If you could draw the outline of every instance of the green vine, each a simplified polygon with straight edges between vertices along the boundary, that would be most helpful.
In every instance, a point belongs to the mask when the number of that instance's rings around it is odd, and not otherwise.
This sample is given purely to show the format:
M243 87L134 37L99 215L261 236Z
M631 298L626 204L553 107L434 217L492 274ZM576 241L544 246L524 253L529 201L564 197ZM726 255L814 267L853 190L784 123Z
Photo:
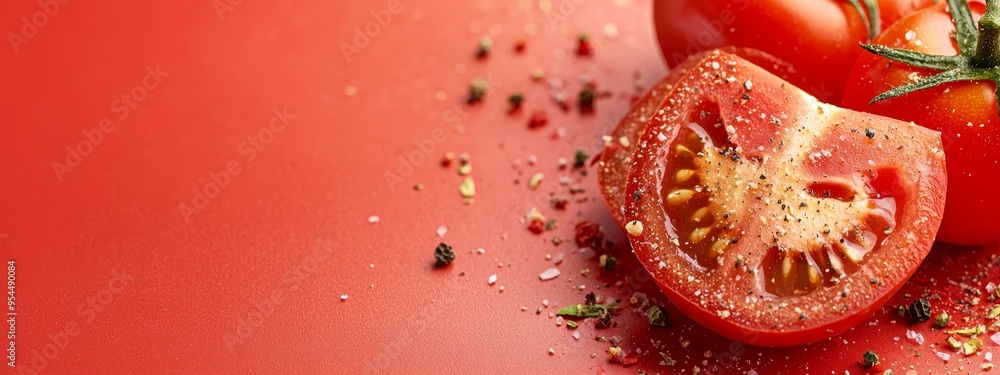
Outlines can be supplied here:
M863 48L874 54L914 66L936 70L941 72L933 76L921 79L915 82L894 88L875 97L869 104L897 97L950 82L989 80L995 83L1000 98L1000 0L986 0L987 11L980 20L977 28L966 0L947 0L949 10L956 28L955 36L959 51L958 56L946 56L934 55L873 44L862 44Z

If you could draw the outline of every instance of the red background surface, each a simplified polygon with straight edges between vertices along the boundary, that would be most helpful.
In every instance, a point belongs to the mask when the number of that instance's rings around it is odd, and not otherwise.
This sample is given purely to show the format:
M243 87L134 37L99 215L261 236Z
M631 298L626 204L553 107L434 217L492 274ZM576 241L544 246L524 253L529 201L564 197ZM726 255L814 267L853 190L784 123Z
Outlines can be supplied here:
M864 373L857 363L866 349L877 350L883 362L877 369L907 373L982 372L983 353L998 350L993 342L971 358L952 353L948 363L936 358L946 335L922 323L923 346L905 338L906 325L890 307L925 293L955 316L970 296L947 281L965 282L975 290L996 279L996 247L963 251L941 247L897 297L869 322L837 338L803 347L774 349L737 345L692 323L667 303L672 322L669 328L653 329L631 308L623 309L616 327L597 330L581 321L579 341L547 315L563 305L581 303L586 291L626 300L634 290L664 300L632 255L597 194L594 175L558 170L556 161L580 148L598 152L602 136L628 108L636 81L649 85L666 73L653 40L649 0L554 1L547 15L539 1L401 1L399 10L349 62L340 48L389 4L385 1L245 1L220 15L212 1L67 2L25 43L0 45L0 130L0 253L17 265L17 370L27 373L364 373L368 372L501 373L694 373L696 367L716 373ZM596 261L569 242L554 247L551 237L572 238L572 226L582 220L598 221L618 244L614 252L621 261L615 271L599 274ZM574 99L585 75L613 96L599 100L595 114L562 113L551 103L549 85L528 78L535 66L563 82L565 94ZM470 154L477 191L474 205L462 204L455 165L443 169L438 162L447 151ZM67 147L77 147L106 117L115 128L67 173L56 174L53 162L67 163ZM0 31L23 35L24 19L42 10L37 2L8 3L0 16ZM234 162L238 169L202 210L185 218L179 205L193 205L198 191ZM627 368L606 362L598 336L619 336L628 355L641 351L639 364ZM281 107L294 118L250 159L244 142L260 134ZM432 269L437 227L444 225L459 258L447 269ZM557 180L565 174L587 191L563 213L548 206L549 193L567 193ZM527 231L521 218L532 206L559 220L559 228L539 236ZM125 113L117 99L142 84L148 68L167 73L154 89L134 89L145 98ZM463 103L471 79L488 76L495 89L481 106L466 107ZM576 34L589 32L595 44L595 55L584 59L573 54ZM545 255L565 254L559 278L541 283L537 274L553 265ZM527 95L525 112L508 117L505 97L515 90ZM547 111L551 123L540 131L526 128L527 115L538 108ZM496 48L488 59L473 58L478 39L489 34ZM524 181L537 171L548 176L537 191L528 191ZM660 350L679 362L673 367L660 366ZM515 39L528 40L524 54L512 52ZM993 304L984 301L968 311L977 316ZM567 132L561 140L550 138L559 126ZM402 182L390 183L385 174L396 173ZM491 273L499 276L495 286L485 282ZM550 306L535 314L544 299Z

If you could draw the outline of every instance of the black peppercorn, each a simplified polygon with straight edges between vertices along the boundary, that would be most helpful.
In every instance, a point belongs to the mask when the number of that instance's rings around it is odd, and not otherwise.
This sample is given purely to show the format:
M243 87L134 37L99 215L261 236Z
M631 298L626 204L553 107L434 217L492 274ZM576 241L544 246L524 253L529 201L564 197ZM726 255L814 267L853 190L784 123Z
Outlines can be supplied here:
M434 255L436 262L436 267L443 267L449 265L456 257L452 247L444 243L440 243L435 250Z

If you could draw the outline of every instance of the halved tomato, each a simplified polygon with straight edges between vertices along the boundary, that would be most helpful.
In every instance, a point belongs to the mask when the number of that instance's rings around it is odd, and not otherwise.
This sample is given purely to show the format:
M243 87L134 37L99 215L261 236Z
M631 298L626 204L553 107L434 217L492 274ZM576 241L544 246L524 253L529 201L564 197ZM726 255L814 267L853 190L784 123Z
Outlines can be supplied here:
M929 251L941 221L946 190L945 159L938 132L888 118L846 110L822 103L792 85L737 56L715 50L692 65L655 112L637 145L628 177L623 211L633 250L670 300L683 312L714 331L741 342L765 346L789 346L820 340L841 333L870 316L908 279Z
M626 180L632 160L632 155L636 142L646 126L651 115L673 88L677 81L710 52L706 51L696 54L670 70L669 74L638 99L631 109L621 120L605 142L605 147L599 158L598 178L602 195L612 215L619 224L624 226L622 207L624 201ZM771 55L754 49L746 48L726 47L718 50L737 55L786 79L790 76L790 67Z

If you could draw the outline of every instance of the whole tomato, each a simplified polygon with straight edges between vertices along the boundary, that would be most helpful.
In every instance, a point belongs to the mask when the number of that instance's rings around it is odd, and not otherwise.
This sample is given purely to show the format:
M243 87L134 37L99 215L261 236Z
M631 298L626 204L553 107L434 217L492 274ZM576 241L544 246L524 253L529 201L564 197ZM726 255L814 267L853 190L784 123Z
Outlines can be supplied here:
M867 41L870 33L865 18L847 0L654 0L653 15L661 51L668 65L673 67L684 61L687 57L702 51L728 46L758 49L780 59L786 66L780 69L793 73L789 81L824 101L838 103L843 95L843 87L852 66L862 52L857 44ZM909 13L934 4L935 0L878 0L881 26L890 25ZM763 68L774 71L770 65Z
M949 56L955 67L933 68L919 67L870 53L863 54L855 64L848 80L843 103L845 107L909 121L941 132L947 160L948 183L945 213L938 237L938 241L966 245L980 245L1000 242L1000 195L988 191L1000 185L1000 116L997 105L996 83L985 80L958 80L869 104L873 98L891 89L923 80L951 69L956 74L978 74L976 68L986 72L997 67L994 61L1000 61L1000 56L992 56L993 61L976 62L976 41L969 41L962 54L955 36L956 28L946 2L909 15L887 29L873 41L873 45L923 53L932 56ZM967 29L974 32L973 22L985 13L986 6L979 2L969 2L968 7L956 0L951 4L971 11ZM1000 30L993 30L990 36L980 31L980 45L995 43Z

